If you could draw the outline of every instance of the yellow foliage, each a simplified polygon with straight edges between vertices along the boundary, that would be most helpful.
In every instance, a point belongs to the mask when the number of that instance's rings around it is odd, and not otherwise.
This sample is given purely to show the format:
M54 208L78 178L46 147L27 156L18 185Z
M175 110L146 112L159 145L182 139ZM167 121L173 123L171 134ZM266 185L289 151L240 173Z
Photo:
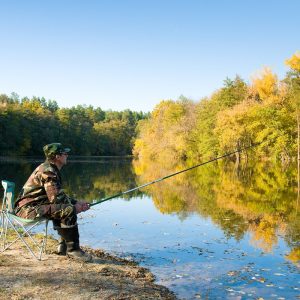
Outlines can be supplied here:
M295 247L297 248L292 249L290 253L287 256L286 254L286 258L293 262L300 262L300 247Z
M193 119L192 115L195 107L191 101L175 101L167 100L165 101L161 101L155 108L151 114L151 119L140 121L138 126L139 132L139 136L136 141L133 152L135 156L146 158L158 159L161 161L184 158L186 155L186 147L187 143L186 141L189 136L189 132L193 126Z
M272 216L268 215L265 215L259 222L257 225L253 225L249 227L252 232L252 237L251 242L256 246L262 249L266 252L271 252L274 245L276 245L278 241L276 233L277 224L277 220Z
M214 132L218 137L219 142L221 151L231 151L235 149L239 146L246 146L242 144L247 141L247 133L246 126L248 122L247 114L249 109L250 105L249 103L245 101L237 105L230 109L218 113L217 117L216 126Z
M138 138L137 138L134 143L133 153L134 157L138 157L138 155L141 159L143 156L143 152L145 148L145 143L142 139Z
M22 104L22 105L25 110L29 110L34 112L38 114L45 114L46 112L44 108L42 106L38 101L24 101Z
M291 58L286 60L285 63L287 65L292 69L298 72L300 72L300 53L298 50Z
M209 98L202 99L198 104L185 100L174 101L170 100L161 101L154 109L149 119L140 121L138 139L135 145L134 152L135 156L146 157L162 162L170 159L177 160L190 160L204 161L221 154L227 153L239 148L244 148L256 142L264 142L256 147L256 156L267 160L278 159L285 161L295 156L296 152L295 125L295 117L296 109L299 105L299 76L293 72L285 80L279 81L276 74L266 67L252 79L252 83L248 85L239 79L234 81L227 79L224 87L217 91ZM300 53L297 53L286 63L296 70L300 70ZM239 161L249 157L249 152L244 152L236 155L236 160ZM271 144L267 142L273 140Z
M258 94L261 100L266 100L270 97L276 94L277 90L278 79L276 75L272 73L271 69L270 69L266 67L257 75L252 79L253 88Z

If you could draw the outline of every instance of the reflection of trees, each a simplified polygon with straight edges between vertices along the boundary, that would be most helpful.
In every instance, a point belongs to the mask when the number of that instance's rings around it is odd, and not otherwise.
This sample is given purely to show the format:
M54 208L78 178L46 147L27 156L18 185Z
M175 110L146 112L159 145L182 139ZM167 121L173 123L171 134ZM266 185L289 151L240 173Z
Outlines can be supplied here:
M0 162L0 180L6 180L14 182L16 185L16 193L20 193L19 192L27 179L34 169L41 161L29 162L21 159L17 160L11 159L2 159ZM2 184L0 188L1 190L2 188Z
M249 167L236 168L232 162L220 163L209 164L152 185L140 191L124 195L124 198L140 196L146 193L152 196L155 205L162 213L179 215L182 220L192 213L197 213L205 218L209 218L222 229L227 237L233 237L238 240L242 238L246 231L250 231L252 244L266 251L270 251L277 242L278 232L283 236L291 250L287 257L292 261L300 260L300 214L297 210L296 169L292 166L284 170L280 166L261 162ZM162 166L153 162L135 161L132 165L130 160L118 159L107 160L98 159L93 161L79 162L71 161L62 171L64 186L67 192L76 198L90 201L118 193L186 168L186 165L166 164ZM40 161L34 161L19 160L7 162L1 161L0 174L1 178L16 182L16 192L18 193L27 178Z
M247 228L242 218L232 210L225 209L216 205L216 194L214 189L214 185L218 185L220 171L217 164L210 164L189 172L183 173L177 176L167 179L160 183L152 185L147 188L148 193L152 196L155 206L163 213L176 213L182 218L188 214L197 212L204 217L209 217L224 230L225 234L229 237L234 236L237 240L242 237ZM134 166L135 170L139 175L137 180L139 184L145 183L183 169L187 167L182 165L178 166L161 167L153 162L138 161L134 161Z
M300 267L300 246L296 246L298 247L293 248L287 256L286 254L286 258L293 262L294 263L299 267Z
M278 243L277 237L278 233L284 235L290 245L300 241L300 221L298 225L291 221L296 212L296 169L291 166L283 171L281 166L261 162L245 167L236 168L232 162L209 164L166 180L158 184L149 186L147 190L152 197L157 208L164 213L176 213L181 216L191 213L197 213L204 217L208 217L222 229L227 237L233 236L237 239L241 239L246 231L250 231L252 244L266 251L271 251L274 245ZM139 175L137 181L141 184L186 168L188 166L172 166L163 168L154 162L134 161L135 172Z
M106 159L95 159L92 161L70 161L69 164L62 169L63 185L66 192L75 198L90 201L112 195L132 188L136 186L135 180L135 176L132 171L131 160L117 159L108 160ZM31 161L25 160L12 160L5 162L1 161L0 173L1 179L6 179L16 183L16 193L18 193L35 167L42 162L42 160L30 162ZM128 199L134 196L139 196L143 194L141 191L136 191L121 197Z
M288 225L286 231L285 240L286 240L288 244L292 249L288 255L286 257L293 262L297 263L298 261L298 265L300 268L300 214L298 211L295 213L291 214Z
M266 252L271 252L274 245L275 246L276 245L278 241L276 231L278 225L277 220L276 221L275 219L268 215L259 219L258 218L258 222L251 222L250 226L249 228L252 235L251 241L253 245L264 250Z
M90 201L113 195L135 187L136 186L135 177L132 171L131 161L122 159L107 160L100 160L96 161L84 162L72 162L62 170L64 181L64 186L67 192L75 198ZM121 196L126 199L142 195L141 191L136 191L128 194Z
M273 247L277 242L277 231L284 231L288 221L289 215L295 210L295 192L292 188L294 183L290 180L296 176L292 174L293 168L289 169L283 172L280 166L263 163L256 163L251 169L252 176L248 176L248 181L242 181L239 172L233 168L222 168L220 174L220 186L216 187L217 192L216 194L218 206L231 209L244 218L249 224L249 229L251 233L253 244L267 251L271 251Z

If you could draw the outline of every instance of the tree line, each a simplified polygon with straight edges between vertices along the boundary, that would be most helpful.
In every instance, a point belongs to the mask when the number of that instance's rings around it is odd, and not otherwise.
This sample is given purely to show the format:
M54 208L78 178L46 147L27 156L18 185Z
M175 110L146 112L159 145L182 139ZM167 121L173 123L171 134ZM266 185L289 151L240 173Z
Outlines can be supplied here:
M9 96L4 94L0 95L0 155L42 155L42 145L55 141L60 141L72 148L74 155L122 155L133 154L140 157L163 161L176 160L202 161L235 149L246 147L255 143L261 143L255 149L257 157L281 159L287 161L296 156L298 145L297 137L300 126L300 53L296 52L286 63L290 69L282 81L270 69L265 68L248 83L237 75L234 79L224 79L224 85L210 96L195 102L182 96L177 101L169 100L161 101L150 114L128 110L120 111L104 111L100 108L82 105L69 108L60 108L55 101L37 97L19 99L18 95L13 93ZM238 154L236 160L241 159Z
M60 108L56 101L43 98L35 97L30 98L26 97L20 99L17 94L13 93L9 96L4 94L0 95L0 155L43 155L42 149L43 145L53 142L62 142L63 144L72 148L72 153L76 155L131 155L133 144L136 134L136 126L138 121L147 118L149 114L141 112L135 112L128 109L120 112L110 110L104 111L100 108L95 108L91 106L79 105L75 107L67 108Z
M223 86L208 97L195 102L182 96L176 101L170 100L161 101L151 113L150 118L139 121L138 127L139 133L135 143L133 152L136 156L153 160L169 161L180 160L203 161L236 149L240 149L256 143L260 143L255 149L255 156L264 159L279 159L285 162L296 157L298 144L297 137L300 120L299 116L300 98L300 52L296 52L291 58L285 61L286 65L290 68L283 80L279 80L277 76L269 68L265 68L260 72L248 83L238 76L233 79L226 78ZM240 153L235 160L241 160ZM243 158L247 158L247 154L242 154Z

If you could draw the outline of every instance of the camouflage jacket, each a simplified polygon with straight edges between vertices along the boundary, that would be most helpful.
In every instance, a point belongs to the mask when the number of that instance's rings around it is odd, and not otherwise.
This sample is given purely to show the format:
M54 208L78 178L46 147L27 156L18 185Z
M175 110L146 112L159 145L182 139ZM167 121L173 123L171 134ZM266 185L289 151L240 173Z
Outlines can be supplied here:
M22 189L18 197L16 202L16 206L21 207L29 203L34 205L42 203L54 203L58 204L63 203L67 204L68 203L75 204L77 200L75 200L70 197L64 192L62 188L62 184L61 175L59 169L53 164L47 160L37 167L30 176L25 184Z

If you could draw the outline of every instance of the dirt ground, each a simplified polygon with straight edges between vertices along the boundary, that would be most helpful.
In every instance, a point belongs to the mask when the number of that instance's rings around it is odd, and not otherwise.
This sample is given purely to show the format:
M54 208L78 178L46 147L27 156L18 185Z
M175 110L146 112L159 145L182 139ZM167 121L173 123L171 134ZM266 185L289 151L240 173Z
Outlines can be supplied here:
M81 263L55 254L56 245L56 241L50 238L47 243L47 253L43 256L41 261L34 259L27 250L23 248L20 244L13 245L12 249L6 251L0 254L0 299L81 299L176 299L175 295L166 288L162 286L154 284L154 276L147 269L140 267L135 263L105 253L101 250L94 250L85 248L85 250L93 255L93 261L90 263Z

